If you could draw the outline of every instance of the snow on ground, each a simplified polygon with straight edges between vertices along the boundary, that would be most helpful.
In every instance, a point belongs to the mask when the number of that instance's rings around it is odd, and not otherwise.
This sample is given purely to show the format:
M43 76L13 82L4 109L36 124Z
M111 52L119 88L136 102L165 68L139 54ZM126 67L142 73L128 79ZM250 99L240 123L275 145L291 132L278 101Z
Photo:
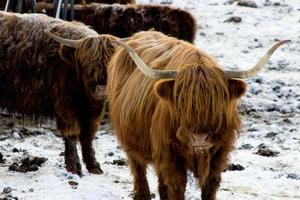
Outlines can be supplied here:
M240 108L243 119L244 128L231 157L231 162L242 165L245 169L241 171L227 171L223 173L223 179L217 199L234 200L293 200L300 199L300 30L300 0L255 0L259 8L240 7L235 0L231 5L228 0L174 0L172 5L190 10L197 20L198 26L196 46L213 55L224 68L235 69L243 69L250 68L276 40L290 39L292 42L278 50L267 65L267 69L256 77L248 80L249 85L247 94L242 100ZM50 123L46 123L41 127L36 126L26 127L30 132L36 132L34 135L23 134L20 128L16 127L5 132L1 128L0 141L0 153L4 155L5 164L0 164L0 199L11 199L15 198L27 200L62 200L97 200L131 199L132 183L132 178L126 165L116 165L114 161L121 161L127 158L124 153L118 145L112 131L107 124L99 133L94 143L97 157L105 173L101 175L91 175L84 169L82 178L66 172L63 165L64 160L60 153L64 150L61 138L55 134L54 125ZM43 157L48 159L38 171L24 173L8 171L8 165L28 155ZM200 191L192 178L189 179L186 195L187 200L200 200ZM154 199L158 199L156 178L150 166L148 175L150 186ZM223 22L233 16L242 17L241 23ZM272 156L262 156L255 153L262 151ZM12 189L9 195L2 192L8 190ZM0 126L6 125L0 119Z

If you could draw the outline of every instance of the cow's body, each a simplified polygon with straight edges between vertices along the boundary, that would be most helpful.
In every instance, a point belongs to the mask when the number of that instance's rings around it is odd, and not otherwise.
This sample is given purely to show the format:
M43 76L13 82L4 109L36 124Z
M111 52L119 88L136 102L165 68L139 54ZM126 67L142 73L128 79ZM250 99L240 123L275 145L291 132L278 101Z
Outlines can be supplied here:
M160 80L150 79L140 72L124 50L117 51L110 62L108 70L108 90L112 124L115 129L119 140L127 154L134 179L135 199L150 199L150 195L146 175L146 168L149 163L153 164L159 178L159 190L161 199L184 199L184 193L187 180L187 171L191 171L198 180L201 187L203 199L215 199L215 194L221 179L221 173L225 166L229 153L232 149L240 127L240 120L236 107L236 100L245 92L245 83L239 80L227 79L217 63L210 56L187 43L156 32L139 32L128 40L127 44L132 47L151 68L166 70L177 70L179 76L174 79ZM200 136L200 141L212 145L206 148L193 147L194 136ZM201 140L201 135L205 136Z

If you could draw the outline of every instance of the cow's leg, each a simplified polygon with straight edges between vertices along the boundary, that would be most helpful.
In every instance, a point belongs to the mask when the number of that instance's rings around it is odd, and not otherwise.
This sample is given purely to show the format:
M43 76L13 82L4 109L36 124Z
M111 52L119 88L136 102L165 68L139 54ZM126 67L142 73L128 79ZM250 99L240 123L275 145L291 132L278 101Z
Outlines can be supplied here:
M209 173L204 183L200 183L198 184L201 185L202 196L201 194L202 200L215 200L217 191L219 188L221 180L221 174L225 167L228 156L228 155L232 148L229 145L228 148L222 148L218 149L214 155L212 157L210 162L210 166Z
M97 161L95 157L95 151L94 151L92 143L93 139L98 127L98 125L94 125L94 126L90 123L85 123L87 122L83 123L82 123L80 135L80 140L82 151L83 160L86 165L87 170L91 173L96 174L102 174L103 172L101 168L100 169L100 165Z
M159 184L158 188L160 197L161 200L164 200L168 199L167 188L167 187L164 183L161 175L160 174L158 180Z
M66 170L74 174L79 174L77 175L82 176L81 167L80 161L77 153L76 142L77 139L73 137L64 137L65 147L65 158Z
M131 171L132 174L134 178L134 200L150 200L151 198L148 183L146 175L146 164L142 164L135 159L134 160L134 156L129 155L131 154L126 154L128 155L129 164Z
M169 162L160 163L157 167L156 165L156 169L161 176L161 180L159 180L159 190L161 197L161 199L174 200L184 200L184 195L186 187L187 179L186 171L187 170L182 167L182 163L174 161L167 161ZM166 195L164 190L167 190L167 195Z

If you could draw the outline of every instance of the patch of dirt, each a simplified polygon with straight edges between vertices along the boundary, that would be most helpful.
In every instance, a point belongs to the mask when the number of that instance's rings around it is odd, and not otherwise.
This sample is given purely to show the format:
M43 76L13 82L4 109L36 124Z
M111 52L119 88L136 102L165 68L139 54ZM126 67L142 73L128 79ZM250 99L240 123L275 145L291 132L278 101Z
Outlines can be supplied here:
M25 173L31 171L37 171L40 166L49 159L41 157L27 157L23 159L22 159L20 163L15 163L17 162L12 163L9 167L9 171L15 171Z

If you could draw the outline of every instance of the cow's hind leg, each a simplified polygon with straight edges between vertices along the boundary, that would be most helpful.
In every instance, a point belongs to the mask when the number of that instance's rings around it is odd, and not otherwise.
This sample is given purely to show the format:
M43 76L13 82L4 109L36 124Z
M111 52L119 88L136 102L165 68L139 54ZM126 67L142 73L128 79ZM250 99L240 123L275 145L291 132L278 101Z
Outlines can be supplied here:
M76 139L78 138L70 137L64 137L65 147L65 158L66 170L74 174L79 174L77 175L82 176L81 167L80 161L77 152L76 143Z
M134 159L134 157L129 154L126 155L128 155L130 170L131 168L131 172L134 178L134 200L150 200L151 198L148 183L146 175L146 165L141 163Z
M97 131L98 125L93 126L89 124L82 124L80 135L80 140L82 151L83 160L86 165L87 170L91 173L96 174L102 174L103 172L101 168L100 169L100 165L97 161L95 157L95 152L93 148L92 142L96 131Z

